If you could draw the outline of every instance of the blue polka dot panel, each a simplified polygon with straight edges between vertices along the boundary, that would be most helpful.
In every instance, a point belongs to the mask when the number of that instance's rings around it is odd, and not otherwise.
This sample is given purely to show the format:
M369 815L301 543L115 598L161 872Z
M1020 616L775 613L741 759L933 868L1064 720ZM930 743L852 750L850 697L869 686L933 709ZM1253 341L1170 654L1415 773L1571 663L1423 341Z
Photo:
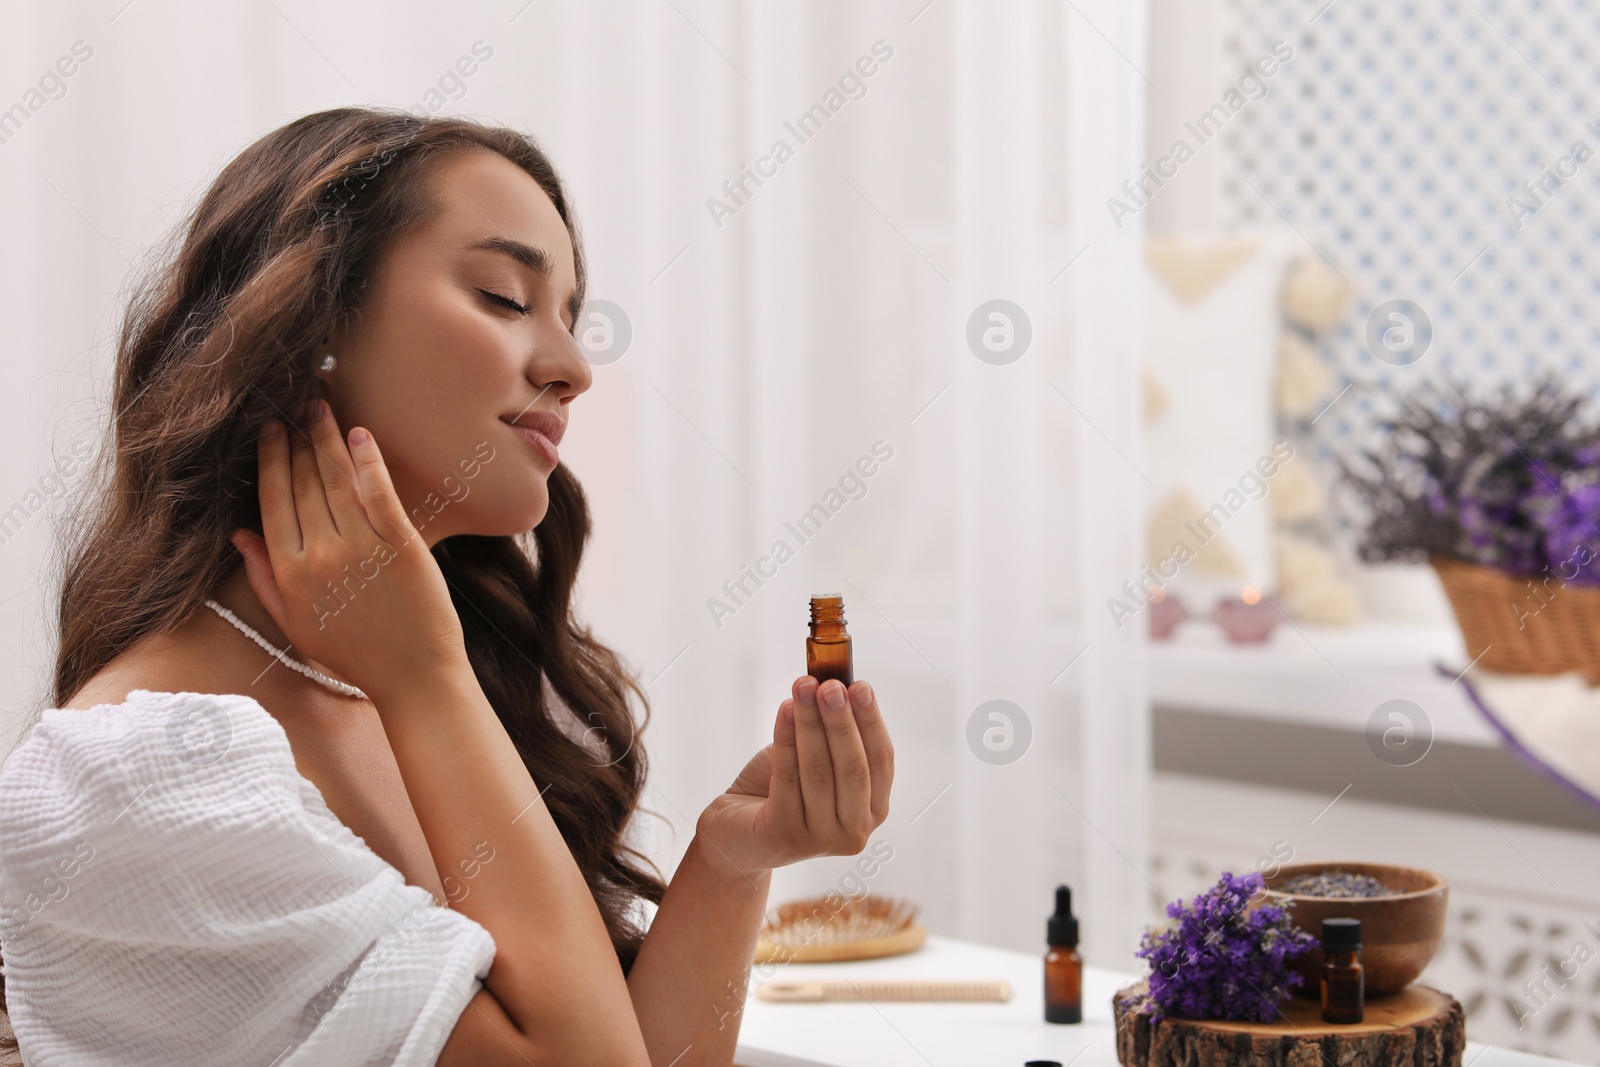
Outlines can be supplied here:
M1398 394L1429 375L1478 393L1548 371L1592 396L1600 387L1600 5L1578 0L1442 0L1426 3L1337 0L1324 4L1223 0L1222 81L1232 87L1277 40L1294 51L1271 78L1244 79L1245 90L1260 89L1220 130L1219 209L1223 224L1240 229L1286 225L1353 286L1354 296L1338 325L1317 335L1316 354L1351 391L1311 428L1322 451L1370 441L1371 426ZM1394 358L1396 337L1410 338L1412 358Z

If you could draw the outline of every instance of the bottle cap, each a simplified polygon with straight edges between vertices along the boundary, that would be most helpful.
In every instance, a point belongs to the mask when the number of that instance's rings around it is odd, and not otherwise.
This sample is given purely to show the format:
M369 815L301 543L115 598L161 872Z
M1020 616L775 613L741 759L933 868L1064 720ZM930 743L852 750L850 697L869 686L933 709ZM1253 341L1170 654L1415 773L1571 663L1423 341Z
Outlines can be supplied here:
M1321 945L1324 952L1357 949L1361 948L1361 924L1359 919L1344 917L1323 919L1321 930Z
M1072 914L1071 903L1071 889L1065 885L1059 885L1055 892L1055 912L1047 921L1047 943L1052 946L1075 947L1079 944L1079 928L1078 919Z

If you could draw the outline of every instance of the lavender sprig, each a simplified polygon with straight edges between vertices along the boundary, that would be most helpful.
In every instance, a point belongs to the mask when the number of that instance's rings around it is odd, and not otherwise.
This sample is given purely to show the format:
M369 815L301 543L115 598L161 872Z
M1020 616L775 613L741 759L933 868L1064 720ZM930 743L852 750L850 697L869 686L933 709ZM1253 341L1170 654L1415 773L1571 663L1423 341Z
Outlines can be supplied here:
M1176 921L1165 929L1146 931L1136 955L1149 962L1148 992L1144 1005L1127 1005L1149 1012L1153 1022L1167 1016L1194 1019L1206 1018L1266 1022L1278 1016L1278 1006L1302 980L1286 963L1316 945L1315 939L1295 926L1285 905L1256 903L1265 895L1264 881L1259 871L1238 877L1226 872L1216 884L1185 905L1181 898L1168 904L1166 914Z

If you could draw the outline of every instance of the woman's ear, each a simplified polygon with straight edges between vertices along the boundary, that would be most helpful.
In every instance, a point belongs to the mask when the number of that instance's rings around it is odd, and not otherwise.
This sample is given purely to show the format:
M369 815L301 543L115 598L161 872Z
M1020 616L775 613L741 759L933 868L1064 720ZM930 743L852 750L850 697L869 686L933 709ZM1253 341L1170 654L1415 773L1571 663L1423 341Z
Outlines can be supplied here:
M339 387L341 376L341 357L331 344L326 341L316 349L313 361L313 376L317 382L319 398L326 401L337 414Z

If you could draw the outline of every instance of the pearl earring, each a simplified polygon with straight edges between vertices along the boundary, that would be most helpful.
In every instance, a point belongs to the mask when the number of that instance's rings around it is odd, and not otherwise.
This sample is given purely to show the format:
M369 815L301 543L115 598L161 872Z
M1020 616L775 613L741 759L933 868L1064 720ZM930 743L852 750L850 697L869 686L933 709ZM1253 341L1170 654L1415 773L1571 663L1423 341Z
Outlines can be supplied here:
M322 356L319 365L319 369L324 372L332 372L337 365L337 360L334 354L330 352L325 352Z

